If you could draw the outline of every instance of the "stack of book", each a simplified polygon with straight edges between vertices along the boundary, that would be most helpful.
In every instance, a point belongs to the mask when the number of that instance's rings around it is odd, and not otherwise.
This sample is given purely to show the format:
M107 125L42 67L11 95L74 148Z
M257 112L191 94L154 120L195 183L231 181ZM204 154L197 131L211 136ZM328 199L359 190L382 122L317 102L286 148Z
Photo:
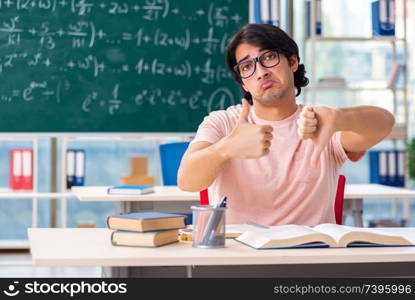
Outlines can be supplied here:
M179 229L185 227L185 215L156 212L141 212L139 213L128 213L112 215L107 217L107 225L109 229L113 230L111 237L111 243L115 246L157 247L179 241L178 240Z

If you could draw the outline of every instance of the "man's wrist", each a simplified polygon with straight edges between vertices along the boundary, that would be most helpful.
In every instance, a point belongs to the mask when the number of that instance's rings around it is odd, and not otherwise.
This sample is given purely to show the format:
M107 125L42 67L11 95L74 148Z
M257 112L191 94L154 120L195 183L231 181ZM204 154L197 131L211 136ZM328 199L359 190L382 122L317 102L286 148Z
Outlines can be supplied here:
M226 136L216 143L215 144L215 149L214 151L225 161L233 157L230 151L229 152L228 142L229 144L228 137Z

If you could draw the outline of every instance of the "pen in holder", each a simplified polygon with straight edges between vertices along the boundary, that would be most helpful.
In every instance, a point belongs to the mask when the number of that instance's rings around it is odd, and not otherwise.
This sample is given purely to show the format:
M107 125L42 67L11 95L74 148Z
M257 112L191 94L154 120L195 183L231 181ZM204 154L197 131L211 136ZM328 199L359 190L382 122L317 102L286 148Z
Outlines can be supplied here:
M225 247L225 221L226 207L212 206L208 206L192 206L193 218L193 230L192 243L193 247L202 248L218 248Z

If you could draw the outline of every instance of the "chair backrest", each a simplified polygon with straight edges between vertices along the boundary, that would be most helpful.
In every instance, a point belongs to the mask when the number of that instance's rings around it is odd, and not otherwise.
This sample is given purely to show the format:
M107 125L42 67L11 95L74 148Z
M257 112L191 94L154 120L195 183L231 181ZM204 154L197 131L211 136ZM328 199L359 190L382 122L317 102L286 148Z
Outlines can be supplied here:
M343 208L344 192L345 188L346 178L345 176L341 174L338 179L337 188L334 207L336 224L337 224L341 225L343 220ZM207 205L209 204L208 195L208 190L206 189L201 191L200 192L200 205Z
M339 175L337 186L336 196L335 201L334 207L336 224L337 224L341 225L343 221L343 206L344 194L346 178L344 175Z
M179 166L183 155L187 148L188 148L189 142L177 142L173 143L160 144L159 148L160 158L162 175L163 185L177 185L177 174Z
M201 191L200 192L200 205L209 205L208 190L209 189L205 189Z

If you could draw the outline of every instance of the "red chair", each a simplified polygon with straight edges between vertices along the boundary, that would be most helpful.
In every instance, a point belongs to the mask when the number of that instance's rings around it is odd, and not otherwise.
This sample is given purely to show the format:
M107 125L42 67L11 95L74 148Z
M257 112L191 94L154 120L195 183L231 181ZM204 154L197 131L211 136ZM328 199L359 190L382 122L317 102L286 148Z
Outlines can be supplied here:
M334 207L336 224L337 224L341 225L343 220L343 205L344 195L345 185L346 179L344 175L339 175L336 194ZM209 204L208 193L208 189L203 189L205 190L200 191L200 205L207 205Z
M208 189L203 189L205 190L200 191L200 205L207 205L209 204L208 193Z
M335 202L334 207L336 224L337 224L341 225L343 221L343 206L344 194L346 178L344 175L339 175L337 187Z

